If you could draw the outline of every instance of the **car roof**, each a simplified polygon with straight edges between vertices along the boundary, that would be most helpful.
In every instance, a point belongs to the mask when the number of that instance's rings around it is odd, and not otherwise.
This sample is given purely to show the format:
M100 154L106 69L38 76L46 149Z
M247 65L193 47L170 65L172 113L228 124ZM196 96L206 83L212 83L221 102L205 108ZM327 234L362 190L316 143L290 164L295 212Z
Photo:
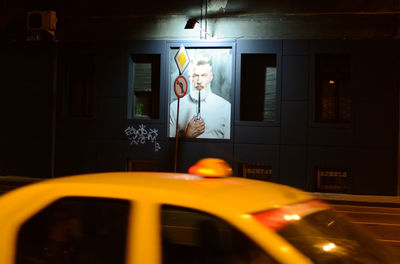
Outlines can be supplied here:
M159 204L168 201L178 205L181 199L201 201L203 203L217 203L223 206L226 206L237 212L249 213L274 208L307 200L314 198L307 193L291 187L274 183L237 177L207 178L189 174L154 172L109 172L107 173L99 173L62 177L44 181L31 185L41 186L50 190L54 188L72 189L80 186L86 188L110 190L111 186L113 191L118 198L118 192L126 192L127 189L132 195L132 199L136 199L136 194L140 191L144 199L158 199Z

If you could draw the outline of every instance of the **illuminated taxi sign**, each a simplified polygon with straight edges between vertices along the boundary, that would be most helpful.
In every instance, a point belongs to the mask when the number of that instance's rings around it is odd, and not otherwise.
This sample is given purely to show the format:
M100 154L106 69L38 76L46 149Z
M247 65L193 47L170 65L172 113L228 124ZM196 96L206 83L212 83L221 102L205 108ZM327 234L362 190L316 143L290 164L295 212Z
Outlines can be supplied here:
M228 163L221 159L213 158L207 158L199 160L196 164L195 164L189 168L188 172L194 175L201 176L209 178L215 178L232 176L232 169L230 165Z

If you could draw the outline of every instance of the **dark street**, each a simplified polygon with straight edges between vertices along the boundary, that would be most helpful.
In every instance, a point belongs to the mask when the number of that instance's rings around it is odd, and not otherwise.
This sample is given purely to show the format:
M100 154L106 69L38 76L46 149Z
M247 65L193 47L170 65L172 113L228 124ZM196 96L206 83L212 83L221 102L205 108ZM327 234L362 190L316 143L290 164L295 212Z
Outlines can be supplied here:
M389 247L393 249L394 253L400 256L400 196L383 196L361 195L334 194L332 193L313 193L319 198L329 203L340 213L348 217L350 221L362 227L368 232L377 240Z
M390 207L375 205L377 206L357 205L334 205L337 211L349 217L351 222L356 223L372 233L377 240L394 249L394 252L400 256L400 207Z

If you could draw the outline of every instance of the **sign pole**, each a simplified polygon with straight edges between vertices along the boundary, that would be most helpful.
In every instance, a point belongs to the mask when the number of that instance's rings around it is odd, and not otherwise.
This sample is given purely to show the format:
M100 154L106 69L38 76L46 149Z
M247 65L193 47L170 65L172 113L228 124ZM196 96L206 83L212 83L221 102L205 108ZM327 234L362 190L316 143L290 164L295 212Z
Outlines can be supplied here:
M180 48L176 54L174 58L177 65L179 71L179 75L176 79L174 83L174 91L177 98L177 114L176 121L175 142L174 165L174 171L176 174L177 168L178 153L179 121L179 116L180 98L185 97L188 87L186 78L182 75L190 63L190 59L187 53L183 44L181 44Z
M178 96L177 109L176 127L175 138L175 147L174 164L174 172L178 171L177 170L177 166L178 152L178 142L179 134L178 136L179 120L179 111L180 103L180 99Z
M175 139L175 143L174 164L174 172L178 171L177 170L178 151L179 123L180 98L184 97L186 94L188 87L187 81L185 77L181 75L179 75L176 79L174 83L174 90L175 94L177 97L177 111L176 124Z

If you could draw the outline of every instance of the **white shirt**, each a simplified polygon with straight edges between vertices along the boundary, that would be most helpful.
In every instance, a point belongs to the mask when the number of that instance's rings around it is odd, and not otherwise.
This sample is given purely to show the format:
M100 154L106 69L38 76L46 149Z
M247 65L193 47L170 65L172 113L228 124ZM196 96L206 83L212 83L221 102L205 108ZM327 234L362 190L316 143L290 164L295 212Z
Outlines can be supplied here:
M205 123L205 132L196 138L213 138L230 139L230 130L231 104L221 97L211 92L211 89L207 96L201 99L200 114ZM188 124L193 117L197 114L198 100L194 99L188 94L180 99L179 127L178 130L181 133L186 130ZM176 126L177 100L176 100L170 104L170 137L175 137Z

